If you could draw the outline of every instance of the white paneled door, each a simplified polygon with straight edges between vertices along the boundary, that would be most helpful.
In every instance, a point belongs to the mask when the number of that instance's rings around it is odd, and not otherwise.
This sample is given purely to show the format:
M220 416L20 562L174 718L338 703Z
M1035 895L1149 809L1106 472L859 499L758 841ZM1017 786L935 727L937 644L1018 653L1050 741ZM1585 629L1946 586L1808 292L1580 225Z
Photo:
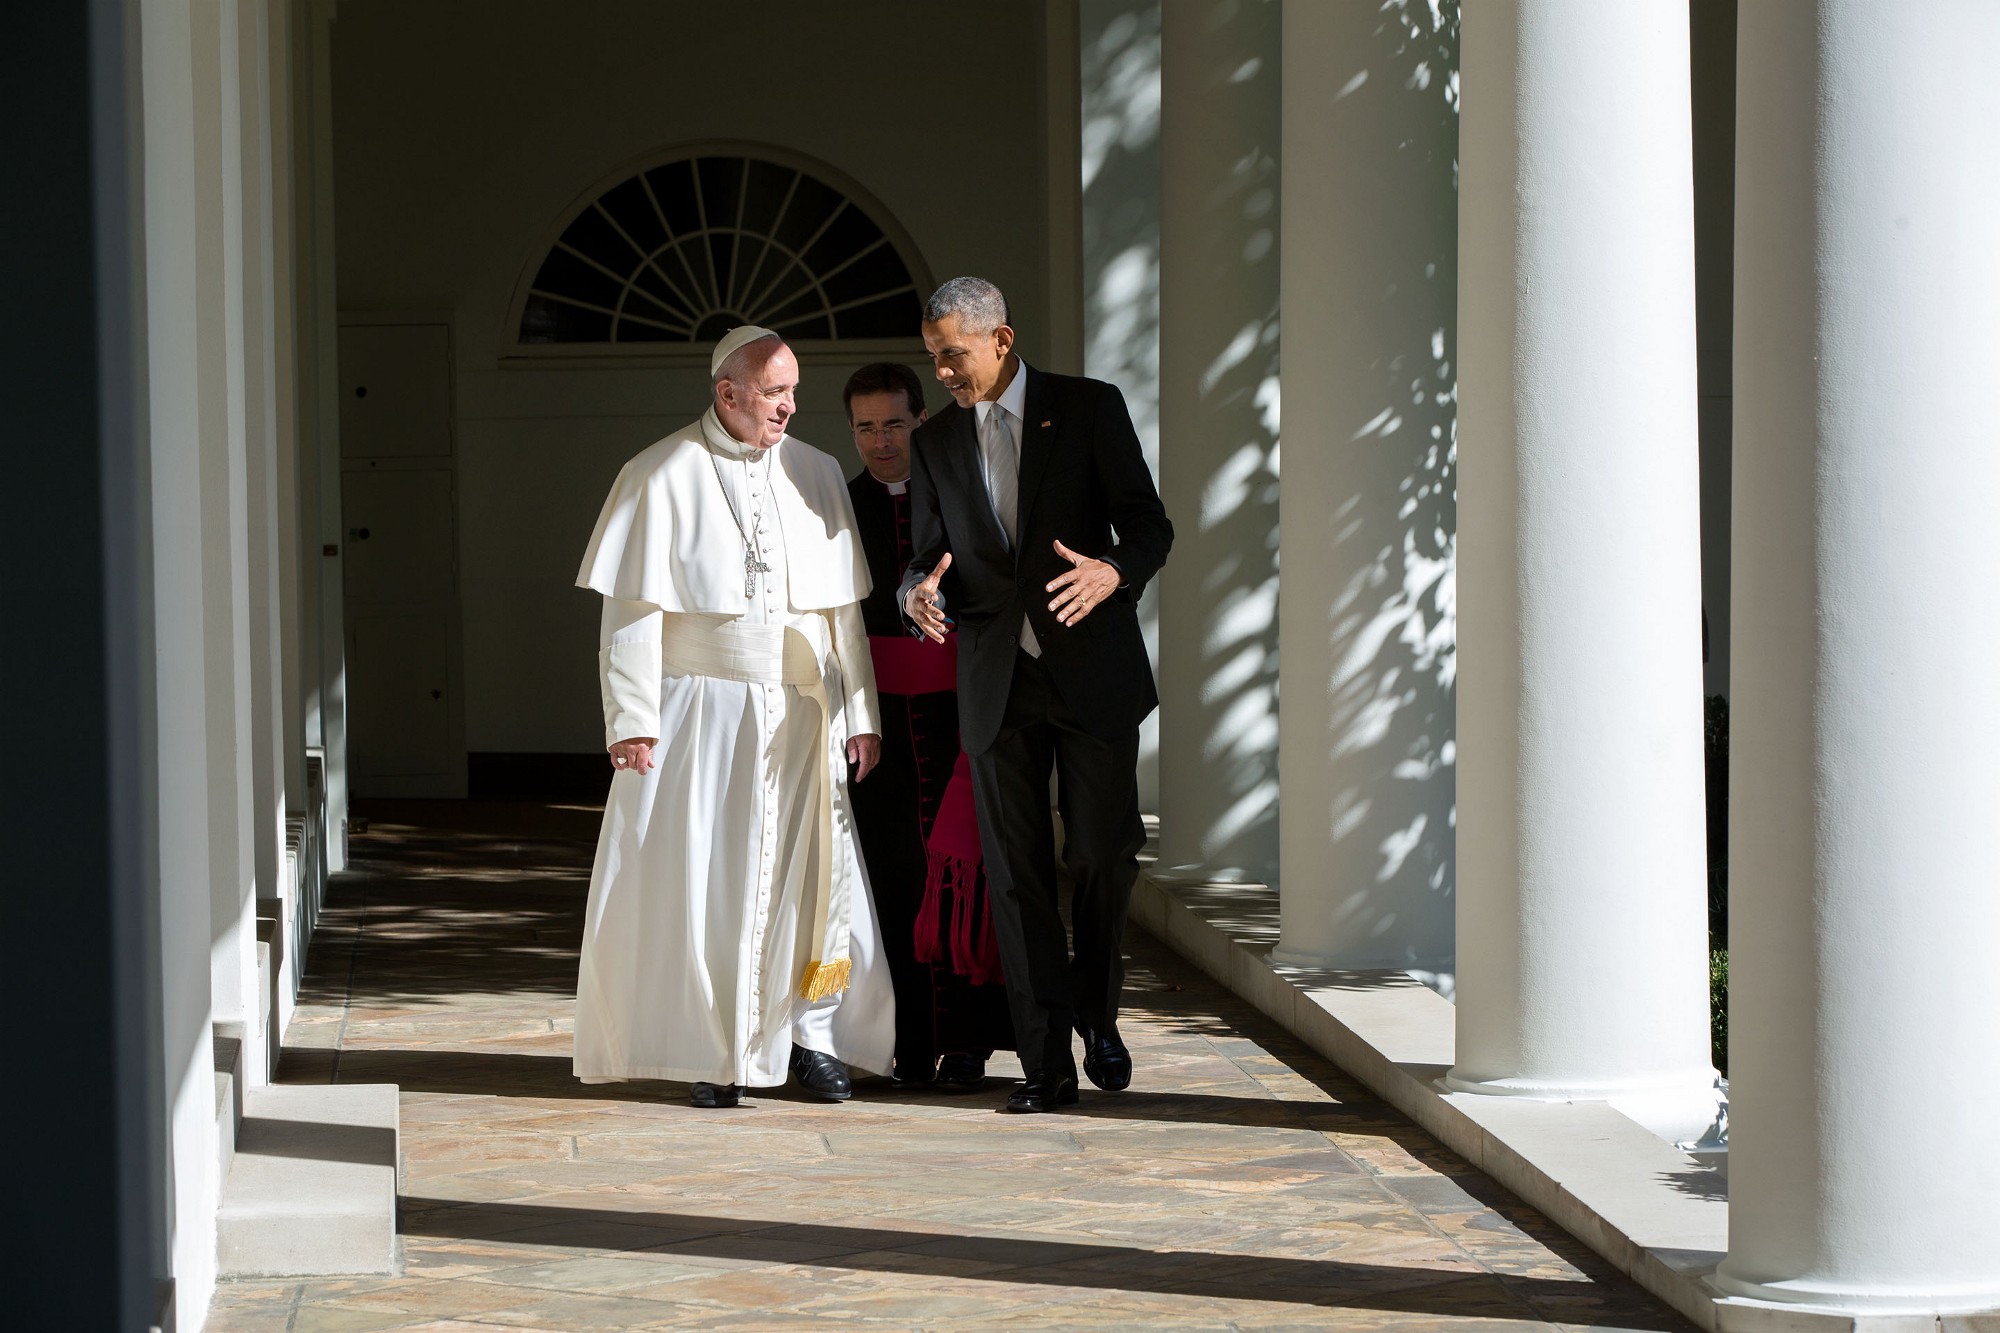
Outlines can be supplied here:
M463 796L466 782L460 671L455 488L449 328L442 324L344 324L339 342L350 768L352 791L359 796Z

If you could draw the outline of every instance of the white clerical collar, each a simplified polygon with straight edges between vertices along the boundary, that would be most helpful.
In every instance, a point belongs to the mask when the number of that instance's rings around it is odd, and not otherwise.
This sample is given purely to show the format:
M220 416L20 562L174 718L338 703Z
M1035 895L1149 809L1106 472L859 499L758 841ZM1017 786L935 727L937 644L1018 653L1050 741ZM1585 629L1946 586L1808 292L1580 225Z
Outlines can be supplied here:
M890 495L902 495L907 493L909 484L907 479L898 481L882 483Z
M700 424L704 438L711 447L728 457L747 460L758 452L753 445L735 439L722 424L711 405L703 414Z
M1006 410L1017 423L1025 420L1025 388L1027 369L1024 363L1017 361L1013 377L998 399L978 404L981 409L979 419L982 424L990 414L990 409L996 407Z

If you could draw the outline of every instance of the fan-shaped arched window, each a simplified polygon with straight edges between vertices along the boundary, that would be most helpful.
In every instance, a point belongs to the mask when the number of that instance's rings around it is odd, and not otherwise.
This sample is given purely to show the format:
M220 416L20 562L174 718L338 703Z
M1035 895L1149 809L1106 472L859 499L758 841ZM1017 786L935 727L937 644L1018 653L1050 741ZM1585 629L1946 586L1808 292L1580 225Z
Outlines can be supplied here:
M742 323L764 324L795 340L908 339L917 334L921 311L916 256L878 206L863 202L859 190L829 184L827 169L736 146L685 151L596 192L563 226L518 301L517 339L520 344L578 344L701 344Z

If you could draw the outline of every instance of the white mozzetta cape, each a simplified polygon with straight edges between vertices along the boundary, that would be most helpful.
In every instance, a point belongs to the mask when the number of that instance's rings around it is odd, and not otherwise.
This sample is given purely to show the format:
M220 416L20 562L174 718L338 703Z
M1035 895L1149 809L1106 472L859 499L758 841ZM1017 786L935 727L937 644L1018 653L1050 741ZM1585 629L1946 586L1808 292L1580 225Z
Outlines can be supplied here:
M703 443L704 420L697 420L643 450L623 467L602 510L577 577L577 584L614 598L649 603L666 611L741 616L749 607L744 588L744 542ZM851 517L845 475L830 456L788 435L773 447L771 493L783 535L789 601L799 611L829 610L858 601L870 591L871 581Z

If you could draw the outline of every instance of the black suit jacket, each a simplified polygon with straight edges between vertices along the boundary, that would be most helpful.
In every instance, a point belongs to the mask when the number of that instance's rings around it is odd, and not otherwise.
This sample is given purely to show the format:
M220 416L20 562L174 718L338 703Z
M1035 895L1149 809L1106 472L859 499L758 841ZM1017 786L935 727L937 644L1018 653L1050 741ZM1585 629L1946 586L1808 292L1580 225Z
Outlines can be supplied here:
M1104 381L1044 373L1022 363L1018 372L1027 376L1020 451L1019 544L1010 550L994 514L982 477L975 411L952 404L914 431L911 486L912 560L901 586L905 591L926 576L948 550L953 558L942 587L959 636L958 674L961 732L965 751L978 754L990 746L998 733L1010 689L1022 615L1033 624L1044 664L1065 702L1088 730L1113 740L1133 728L1158 705L1154 679L1135 613L1138 595L1166 561L1173 533L1119 390ZM1127 583L1074 627L1063 626L1048 609L1047 583L1071 566L1053 549L1055 540L1084 555L1111 560Z

